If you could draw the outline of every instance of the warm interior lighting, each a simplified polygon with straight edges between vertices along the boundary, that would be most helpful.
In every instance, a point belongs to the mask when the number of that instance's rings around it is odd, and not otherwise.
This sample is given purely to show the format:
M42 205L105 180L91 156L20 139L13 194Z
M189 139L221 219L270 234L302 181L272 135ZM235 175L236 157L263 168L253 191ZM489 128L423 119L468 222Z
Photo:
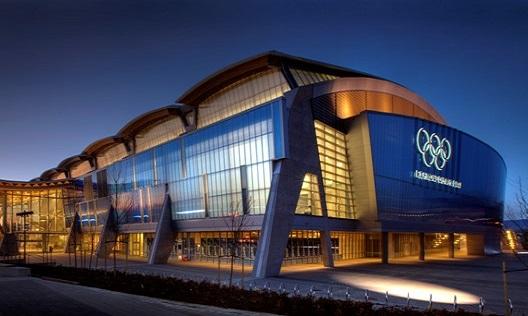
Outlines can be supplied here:
M428 301L432 293L433 302L442 303L452 303L456 294L458 304L475 304L479 303L479 297L470 293L436 284L386 276L376 276L364 274L353 273L345 277L343 275L337 276L331 276L335 281L355 287L359 289L366 289L373 292L384 293L388 291L389 295L399 297L406 298L408 294L411 300Z
M342 119L346 119L358 114L359 113L354 113L353 108L353 101L350 95L345 95L342 99L340 103L337 104L336 114L338 118Z
M516 237L513 231L509 230L508 229L505 233L507 241L507 243L511 250L515 250L516 248Z

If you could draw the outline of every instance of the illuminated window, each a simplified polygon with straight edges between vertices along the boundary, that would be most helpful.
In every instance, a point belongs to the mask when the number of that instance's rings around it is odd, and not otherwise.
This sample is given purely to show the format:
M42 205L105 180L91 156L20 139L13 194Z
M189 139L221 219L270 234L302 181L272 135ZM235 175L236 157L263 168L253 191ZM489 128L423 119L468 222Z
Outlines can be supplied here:
M122 159L127 156L127 153L124 145L122 144L117 144L110 147L99 154L97 156L97 160L98 166L99 168L103 168L117 161Z
M302 86L316 83L326 81L333 80L338 78L337 76L309 71L299 69L291 68L290 70L296 82L300 86Z
M230 85L209 97L199 105L198 120L198 128L206 126L261 104L280 97L290 89L282 73L278 70L270 70L243 79Z
M346 149L345 135L330 127L318 121L315 121L316 136L320 160L327 207L329 217L346 218L354 219L356 217L353 204L350 174L348 165Z
M70 168L70 173L72 178L76 178L86 174L90 172L92 169L89 162L87 161L83 161Z
M18 240L22 240L22 232L27 229L27 252L39 252L47 250L51 247L55 249L64 249L64 243L66 239L66 220L71 221L73 205L68 203L76 201L73 192L68 193L66 188L34 188L26 189L19 190L3 189L0 193L0 206L3 210L2 227L5 232L14 233ZM30 211L34 213L27 217L24 224L24 219L16 214L22 211ZM22 251L23 243L19 243L20 251Z
M62 172L58 172L60 173L56 173L52 175L51 180L56 180L65 179L66 177L66 175Z
M320 197L317 178L315 175L307 173L305 174L302 186L297 205L295 213L297 214L310 215L322 216Z
M141 152L158 145L164 143L177 137L184 132L184 126L179 117L175 116L166 120L162 122L159 122L154 125L143 130L136 135L136 152Z

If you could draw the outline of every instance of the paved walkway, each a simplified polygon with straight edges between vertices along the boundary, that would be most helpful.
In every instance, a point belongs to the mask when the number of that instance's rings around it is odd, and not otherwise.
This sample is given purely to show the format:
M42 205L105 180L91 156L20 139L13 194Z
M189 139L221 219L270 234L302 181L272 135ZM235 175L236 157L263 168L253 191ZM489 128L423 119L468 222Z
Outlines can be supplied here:
M296 287L301 295L307 294L313 288L315 296L327 296L329 287L334 298L345 299L347 290L351 299L364 300L366 288L370 301L380 304L386 303L385 291L389 293L389 304L407 305L407 295L409 295L411 305L420 308L427 308L432 293L433 307L452 309L455 294L458 304L466 310L477 311L480 298L484 298L486 311L503 314L504 310L501 265L504 259L507 263L508 269L519 269L526 268L511 254L489 257L466 257L453 259L441 258L430 258L425 262L420 262L413 258L394 260L388 265L381 264L378 260L366 259L338 262L336 268L322 268L320 264L291 265L282 268L280 277L264 279L251 279L249 267L245 267L243 282L244 287L262 288L270 286L274 290L284 289L291 293ZM208 262L175 262L165 265L149 265L143 260L132 258L127 262L118 259L117 265L120 270L169 276L200 281L205 280L227 282L229 265L223 263L219 271L216 263ZM528 314L528 271L508 273L509 293L513 303L515 314ZM235 269L234 281L238 284L242 281L241 269L238 265ZM59 263L68 265L68 255L54 256ZM107 268L112 268L113 260L107 260ZM528 255L522 255L521 259L528 263ZM100 259L99 267L103 266Z
M504 256L471 258L450 260L434 259L423 263L407 260L394 261L389 265L374 263L358 264L325 269L324 268L303 270L299 268L283 272L280 277L263 280L258 280L258 285L262 287L262 282L268 282L275 288L282 284L289 289L298 284L302 291L313 285L321 295L325 295L331 286L334 297L344 298L348 286L351 297L358 299L364 299L365 288L369 290L369 299L381 304L385 304L385 292L389 291L389 304L407 305L407 294L411 299L411 305L421 308L427 308L429 299L432 293L433 307L452 309L455 294L459 306L471 311L478 311L478 304L481 297L485 299L485 311L492 313L504 314L503 289L501 266L503 259L507 262L508 269L520 269L527 268L511 255ZM528 315L528 271L508 273L508 282L509 294L514 306L514 315ZM522 256L523 261L528 263L528 256Z
M15 315L19 316L28 315L84 316L105 315L129 316L156 315L186 315L191 316L206 315L229 316L256 315L270 315L245 311L184 303L141 296L57 282L28 277L20 277L16 278L2 277L0 281L0 315Z

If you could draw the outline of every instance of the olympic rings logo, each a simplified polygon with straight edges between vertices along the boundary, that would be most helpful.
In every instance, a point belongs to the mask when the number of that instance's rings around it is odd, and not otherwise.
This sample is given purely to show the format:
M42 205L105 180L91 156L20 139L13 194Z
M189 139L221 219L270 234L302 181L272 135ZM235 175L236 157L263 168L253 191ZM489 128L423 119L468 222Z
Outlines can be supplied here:
M447 162L451 157L452 152L452 148L450 142L445 138L441 138L435 133L429 134L424 128L420 128L416 135L416 141L417 149L422 156L422 161L428 168L433 166L440 171L445 168Z

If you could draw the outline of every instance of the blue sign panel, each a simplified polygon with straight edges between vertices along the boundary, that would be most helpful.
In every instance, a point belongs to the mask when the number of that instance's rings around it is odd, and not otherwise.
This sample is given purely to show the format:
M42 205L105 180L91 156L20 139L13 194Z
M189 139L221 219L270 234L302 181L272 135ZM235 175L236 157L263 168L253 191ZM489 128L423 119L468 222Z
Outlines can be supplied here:
M380 219L394 220L415 219L439 221L445 223L454 222L492 221L502 218L506 171L504 162L499 154L492 148L474 137L453 128L416 118L375 112L368 112L368 116L378 208Z

